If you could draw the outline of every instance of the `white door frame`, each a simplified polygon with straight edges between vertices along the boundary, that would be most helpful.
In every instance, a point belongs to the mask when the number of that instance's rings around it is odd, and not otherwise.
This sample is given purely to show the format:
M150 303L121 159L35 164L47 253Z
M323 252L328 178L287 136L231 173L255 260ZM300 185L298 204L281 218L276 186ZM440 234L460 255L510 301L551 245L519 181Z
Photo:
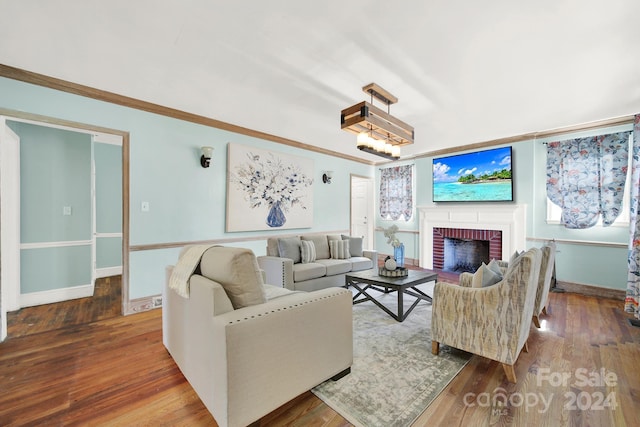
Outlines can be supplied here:
M7 337L7 312L19 310L20 255L20 138L6 124L6 119L0 115L0 237L0 293L0 342Z
M353 189L354 183L358 181L362 182L366 182L366 200L367 206L364 208L367 213L367 241L363 242L363 247L370 249L375 249L374 226L375 221L374 204L374 195L373 193L374 181L372 177L363 176L351 174L350 184L351 188L350 192L351 196L350 207L350 228L353 226L354 220L354 210L352 205L354 200L353 195ZM351 229L349 233L353 235L353 230Z
M92 152L94 142L104 142L124 146L124 136L116 133L112 134L80 125L75 126L10 115L2 115L0 121L0 209L5 208L5 203L13 209L7 210L13 217L4 214L4 210L0 212L0 227L6 227L8 231L3 228L0 233L1 250L0 255L0 265L2 269L0 283L0 313L1 317L0 342L6 338L6 313L20 309L20 176L19 137L6 124L6 120L34 124L40 126L66 130L92 135ZM128 279L122 271L123 295L122 299L123 315L128 304ZM95 221L93 221L92 278L93 283L96 277L95 262ZM123 270L126 256L124 233L126 233L123 225ZM92 199L95 198L93 171L95 166L92 163ZM12 275L7 277L4 274L13 271ZM128 207L123 193L123 203ZM123 167L123 182L125 172ZM7 265L5 270L5 261Z

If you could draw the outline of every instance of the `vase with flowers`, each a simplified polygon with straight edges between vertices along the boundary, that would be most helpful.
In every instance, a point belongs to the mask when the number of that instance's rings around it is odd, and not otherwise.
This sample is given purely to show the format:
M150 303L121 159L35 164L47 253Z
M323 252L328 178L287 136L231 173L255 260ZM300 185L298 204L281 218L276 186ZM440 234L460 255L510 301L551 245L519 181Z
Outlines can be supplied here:
M384 235L387 239L387 243L392 245L394 249L394 258L396 262L397 267L404 267L404 245L396 236L398 229L397 225L394 224L387 228L383 229Z

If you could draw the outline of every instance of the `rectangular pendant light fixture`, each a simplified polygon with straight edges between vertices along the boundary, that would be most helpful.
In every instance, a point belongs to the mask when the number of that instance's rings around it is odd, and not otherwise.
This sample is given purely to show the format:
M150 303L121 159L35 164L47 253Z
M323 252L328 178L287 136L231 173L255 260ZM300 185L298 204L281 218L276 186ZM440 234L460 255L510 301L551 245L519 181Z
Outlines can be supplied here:
M364 92L371 95L371 102L364 101L342 110L341 115L341 129L358 135L358 149L387 158L394 159L399 158L399 147L414 143L414 128L406 123L394 117L389 113L373 105L373 97L387 105L388 111L390 105L397 102L397 98L376 84L372 83L362 88ZM369 138L369 142L364 138L365 134Z

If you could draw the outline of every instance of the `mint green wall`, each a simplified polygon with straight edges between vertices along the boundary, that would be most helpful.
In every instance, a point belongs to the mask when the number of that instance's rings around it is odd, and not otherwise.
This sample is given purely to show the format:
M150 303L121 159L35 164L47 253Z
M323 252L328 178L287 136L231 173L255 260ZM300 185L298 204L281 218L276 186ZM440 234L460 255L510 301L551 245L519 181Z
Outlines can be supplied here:
M221 130L152 114L7 79L0 78L0 107L117 129L130 132L130 237L132 245L225 238L260 236L265 232L225 233L226 173L226 148L229 141L307 157L315 161L314 208L314 227L305 231L349 230L349 173L376 177L375 194L379 184L379 171L369 166ZM559 226L546 224L544 212L545 146L539 140L514 143L515 202L527 204L527 238L532 239L566 239L627 245L628 231L624 228L614 227L586 230L566 230ZM626 248L569 244L559 244L558 265L558 280L622 289L626 282ZM132 251L130 258L130 296L136 298L161 293L165 265L174 262L179 250ZM431 204L431 158L415 159L416 207ZM415 214L410 223L398 223L399 227L417 233L402 233L398 236L406 244L406 257L418 259L418 219ZM215 147L211 169L204 169L199 166L199 148L202 144ZM264 241L258 239L240 244L252 248L259 255L264 253ZM392 252L379 231L374 241L379 252ZM322 170L334 170L333 184L321 184ZM150 203L150 212L139 211L142 200ZM376 227L386 227L393 223L376 218ZM542 243L531 239L530 246ZM600 266L584 269L584 265ZM297 231L283 230L283 234Z
M96 233L122 233L122 147L117 145L101 143L94 143L95 184L96 198ZM122 237L102 237L98 236L96 240L96 268L118 267L122 265Z
M8 121L7 123L20 138L20 151L21 243L36 243L86 241L91 239L91 162L91 141L88 135L24 123ZM91 284L91 245L82 246L20 249L21 277L21 294ZM71 215L63 215L63 207L71 207Z
M546 224L546 146L542 143L554 140L561 140L596 134L608 133L631 130L631 124L609 128L563 135L559 137L525 141L513 144L514 203L527 205L527 229L528 247L541 246L545 240L558 239L557 268L557 279L563 281L616 289L626 289L627 267L627 248L629 233L628 227L596 227L584 230L571 230L557 224ZM432 205L432 158L418 158L414 162L416 207ZM399 233L398 237L405 243L406 257L420 259L418 234ZM417 208L416 213L410 222L382 221L377 210L376 226L385 228L394 223L402 230L418 231ZM387 244L382 232L376 232L376 246L381 253L392 253L392 248ZM376 192L379 187L380 172L376 169ZM562 239L572 241L563 243Z
M122 230L122 146L100 143L94 143L96 207L96 231L99 233L120 233Z
M113 267L118 267L122 266L122 238L118 237L102 237L96 239L96 268L99 269Z
M283 230L272 234L285 233L348 230L350 221L350 173L373 177L374 171L371 166L217 129L61 92L0 77L0 107L130 132L130 244L134 246L161 243L264 236L267 232L225 233L226 179L227 143L239 143L313 159L315 166L313 191L314 195L314 225L311 229L297 230ZM178 251L172 250L133 251L130 255L130 298L134 299L161 293L166 265L175 262ZM204 170L199 163L199 147L204 145L214 146L212 166ZM264 254L264 239L257 238L255 242L243 242L242 246L256 248L257 255ZM322 184L321 177L324 170L335 171L331 185ZM140 206L143 201L149 202L150 212L141 212Z
M13 130L20 136L21 178L21 243L87 240L91 238L91 189L90 185L91 169L91 144L89 135L24 123L10 122ZM64 206L71 207L71 215L63 215Z
M69 287L89 285L91 281L91 246L71 246L67 247L31 249L21 251L21 294L39 292Z

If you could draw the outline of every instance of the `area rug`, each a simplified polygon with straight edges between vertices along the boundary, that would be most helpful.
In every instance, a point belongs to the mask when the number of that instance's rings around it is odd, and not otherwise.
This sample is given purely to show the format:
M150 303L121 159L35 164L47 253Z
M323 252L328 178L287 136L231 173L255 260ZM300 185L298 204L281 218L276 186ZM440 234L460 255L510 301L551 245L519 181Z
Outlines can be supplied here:
M352 424L359 427L399 427L410 426L466 364L472 355L446 346L440 346L440 356L432 356L430 331L431 315L431 305L423 300L403 322L396 321L371 302L358 304L353 306L354 330L354 360L350 374L337 381L327 381L312 389L313 393ZM392 292L381 299L388 308L395 309L397 296ZM430 296L431 291L425 289Z

